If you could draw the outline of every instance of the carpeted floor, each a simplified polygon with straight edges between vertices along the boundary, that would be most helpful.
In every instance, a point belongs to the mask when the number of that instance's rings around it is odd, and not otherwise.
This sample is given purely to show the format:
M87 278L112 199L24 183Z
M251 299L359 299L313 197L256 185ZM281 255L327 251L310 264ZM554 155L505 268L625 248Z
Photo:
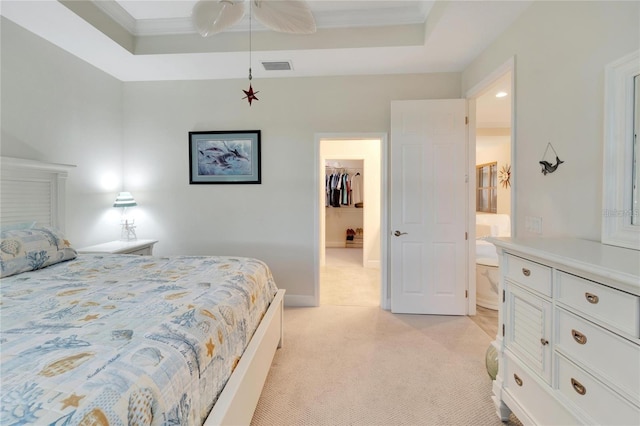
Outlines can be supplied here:
M362 306L380 306L380 269L364 268L362 264L363 249L358 248L327 248L325 252L327 264L320 269L320 305Z
M376 307L326 305L316 308L290 308L285 310L285 344L276 354L252 422L253 426L274 425L501 425L491 399L491 381L484 366L485 352L491 339L479 326L467 317L412 315L395 315ZM513 415L510 424L519 424Z

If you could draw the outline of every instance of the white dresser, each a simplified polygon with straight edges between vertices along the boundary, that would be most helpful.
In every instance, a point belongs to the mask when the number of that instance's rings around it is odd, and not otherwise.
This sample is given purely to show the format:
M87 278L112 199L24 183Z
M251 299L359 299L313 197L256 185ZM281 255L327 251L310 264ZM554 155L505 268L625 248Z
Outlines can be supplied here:
M499 418L506 421L511 411L525 424L553 425L588 424L611 425L640 425L640 251L620 248L585 240L540 238L532 239L496 238L491 240L497 247L500 259L500 292L503 298L499 308L499 331L494 344L498 352L499 370L493 385L494 400Z

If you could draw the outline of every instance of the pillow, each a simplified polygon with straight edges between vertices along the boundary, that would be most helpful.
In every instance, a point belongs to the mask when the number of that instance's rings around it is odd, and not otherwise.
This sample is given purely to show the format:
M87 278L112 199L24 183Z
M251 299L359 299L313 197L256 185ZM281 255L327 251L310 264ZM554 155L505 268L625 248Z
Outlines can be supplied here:
M2 232L0 242L0 260L1 278L27 271L37 270L56 263L77 258L77 252L65 238L61 231L48 227L38 227L29 229L15 229Z
M29 229L33 228L36 224L36 222L34 221L30 221L28 222L19 223L11 224L4 224L0 226L0 233L4 233L4 232L12 230L25 229Z

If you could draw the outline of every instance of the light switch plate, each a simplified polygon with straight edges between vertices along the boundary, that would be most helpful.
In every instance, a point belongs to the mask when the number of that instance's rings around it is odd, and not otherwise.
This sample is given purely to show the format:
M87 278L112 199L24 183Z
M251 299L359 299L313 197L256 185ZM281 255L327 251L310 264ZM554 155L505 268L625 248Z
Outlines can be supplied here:
M536 234L542 234L542 218L540 217L526 216L525 219L525 230L528 232Z

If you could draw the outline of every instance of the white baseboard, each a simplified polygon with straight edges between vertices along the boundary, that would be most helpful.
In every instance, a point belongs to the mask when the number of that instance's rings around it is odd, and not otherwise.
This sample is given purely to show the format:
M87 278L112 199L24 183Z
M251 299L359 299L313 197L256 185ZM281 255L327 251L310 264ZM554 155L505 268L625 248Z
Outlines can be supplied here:
M289 295L285 294L284 301L284 307L316 307L315 299L313 296L293 295Z

